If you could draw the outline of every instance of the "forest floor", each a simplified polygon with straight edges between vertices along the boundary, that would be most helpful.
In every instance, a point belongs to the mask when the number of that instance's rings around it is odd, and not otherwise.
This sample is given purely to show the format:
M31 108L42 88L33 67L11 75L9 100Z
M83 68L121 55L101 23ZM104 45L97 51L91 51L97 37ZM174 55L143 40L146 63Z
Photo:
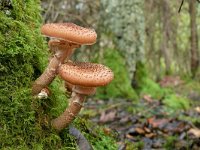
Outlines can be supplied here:
M139 102L134 102L128 99L114 99L104 100L91 98L88 99L83 112L82 113L83 116L102 126L103 126L103 130L106 134L115 138L118 142L119 150L127 150L138 149L149 150L153 149L160 150L165 149L186 150L184 149L200 150L200 92L196 90L196 87L192 88L193 84L188 85L187 83L179 82L182 84L174 84L175 82L167 83L169 82L162 82L163 86L167 86L174 90L178 94L186 95L190 101L190 108L186 109L180 109L174 110L168 107L163 103L163 99L154 99L149 95L142 95Z

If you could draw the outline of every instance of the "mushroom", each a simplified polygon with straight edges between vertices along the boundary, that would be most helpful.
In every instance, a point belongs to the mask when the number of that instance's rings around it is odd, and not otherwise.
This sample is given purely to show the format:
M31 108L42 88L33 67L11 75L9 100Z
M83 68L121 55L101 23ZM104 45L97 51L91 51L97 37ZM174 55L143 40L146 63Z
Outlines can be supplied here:
M70 103L67 109L57 118L52 120L51 124L56 130L60 131L73 121L74 119L80 111L83 105L86 96L94 94L96 90L96 87L108 85L113 79L114 77L112 70L107 67L103 65L99 64L84 62L67 62L67 63L60 66L58 71L60 77L72 85L72 94L70 99Z
M60 64L62 64L66 58L69 59L69 58L73 52L74 49L80 47L80 45L91 45L95 43L96 41L97 36L96 32L92 29L86 28L76 25L72 23L49 23L51 24L46 24L42 26L41 31L41 33L47 36L52 37L57 39L50 40L48 44L51 50L54 54L54 56L50 58L49 64L45 71L43 73L33 84L32 89L32 93L33 95L37 95L41 90L49 85L54 79L57 74L57 70Z
M40 99L47 99L50 94L50 90L47 88L43 88L39 94L36 96Z
M91 45L95 43L96 41L97 35L94 29L89 28L85 28L72 23L49 23L51 24L46 24L42 26L41 31L41 33L47 36L52 37L63 40L67 41L70 43L75 43L79 45Z

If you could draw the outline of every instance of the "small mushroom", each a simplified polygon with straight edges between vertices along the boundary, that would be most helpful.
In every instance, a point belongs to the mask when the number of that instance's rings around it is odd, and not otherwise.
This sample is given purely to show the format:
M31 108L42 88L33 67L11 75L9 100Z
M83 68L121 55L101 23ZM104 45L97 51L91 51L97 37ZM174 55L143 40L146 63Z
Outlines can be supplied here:
M47 88L43 88L39 94L38 93L37 98L42 99L47 99L50 94L50 90Z
M85 98L87 95L91 95L95 93L96 87L108 85L113 79L114 77L112 70L107 67L103 65L99 64L84 62L67 62L67 63L60 66L58 71L61 78L72 85L72 95L71 95L69 107L57 118L53 120L52 121L51 123L53 127L59 131L66 127L67 125L71 123L80 111L83 105Z
M49 85L54 79L57 74L57 70L59 66L59 65L63 63L65 59L69 59L75 48L81 47L79 46L82 45L91 45L95 43L97 37L96 32L92 29L86 28L76 25L72 23L49 23L51 24L46 24L42 26L41 31L41 33L47 36L52 37L57 39L50 40L48 44L51 50L54 54L54 56L50 58L49 64L45 71L43 73L33 84L32 89L32 93L33 95L37 95L41 90Z

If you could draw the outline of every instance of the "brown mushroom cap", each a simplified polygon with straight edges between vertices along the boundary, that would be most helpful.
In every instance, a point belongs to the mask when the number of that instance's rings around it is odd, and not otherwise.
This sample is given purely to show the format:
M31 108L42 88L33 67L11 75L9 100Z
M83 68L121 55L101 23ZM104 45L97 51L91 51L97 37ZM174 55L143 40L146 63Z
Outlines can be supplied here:
M112 70L105 66L100 64L91 63L85 62L68 62L68 63L61 65L59 69L59 74L61 78L68 82L69 82L74 85L78 85L88 87L95 87L102 86L106 85L112 81L114 77Z
M41 29L41 33L47 36L52 37L58 38L66 41L82 45L91 45L95 43L96 41L97 35L94 29L85 28L72 23L51 23L43 25Z

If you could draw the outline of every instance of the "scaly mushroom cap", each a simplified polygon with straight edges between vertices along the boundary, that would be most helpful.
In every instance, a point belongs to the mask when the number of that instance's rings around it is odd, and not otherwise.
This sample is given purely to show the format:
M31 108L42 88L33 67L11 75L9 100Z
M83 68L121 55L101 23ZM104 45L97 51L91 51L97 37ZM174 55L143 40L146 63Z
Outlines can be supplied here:
M95 43L96 41L97 36L96 32L92 29L82 27L72 23L51 23L43 25L41 29L41 33L45 35L50 37L54 37L60 39L70 42L82 45L91 45Z
M76 85L88 87L95 87L102 86L106 85L112 81L114 77L112 70L105 66L100 64L91 63L85 62L68 62L68 63L61 65L59 69L59 73L60 77L66 81L72 83L70 84Z

